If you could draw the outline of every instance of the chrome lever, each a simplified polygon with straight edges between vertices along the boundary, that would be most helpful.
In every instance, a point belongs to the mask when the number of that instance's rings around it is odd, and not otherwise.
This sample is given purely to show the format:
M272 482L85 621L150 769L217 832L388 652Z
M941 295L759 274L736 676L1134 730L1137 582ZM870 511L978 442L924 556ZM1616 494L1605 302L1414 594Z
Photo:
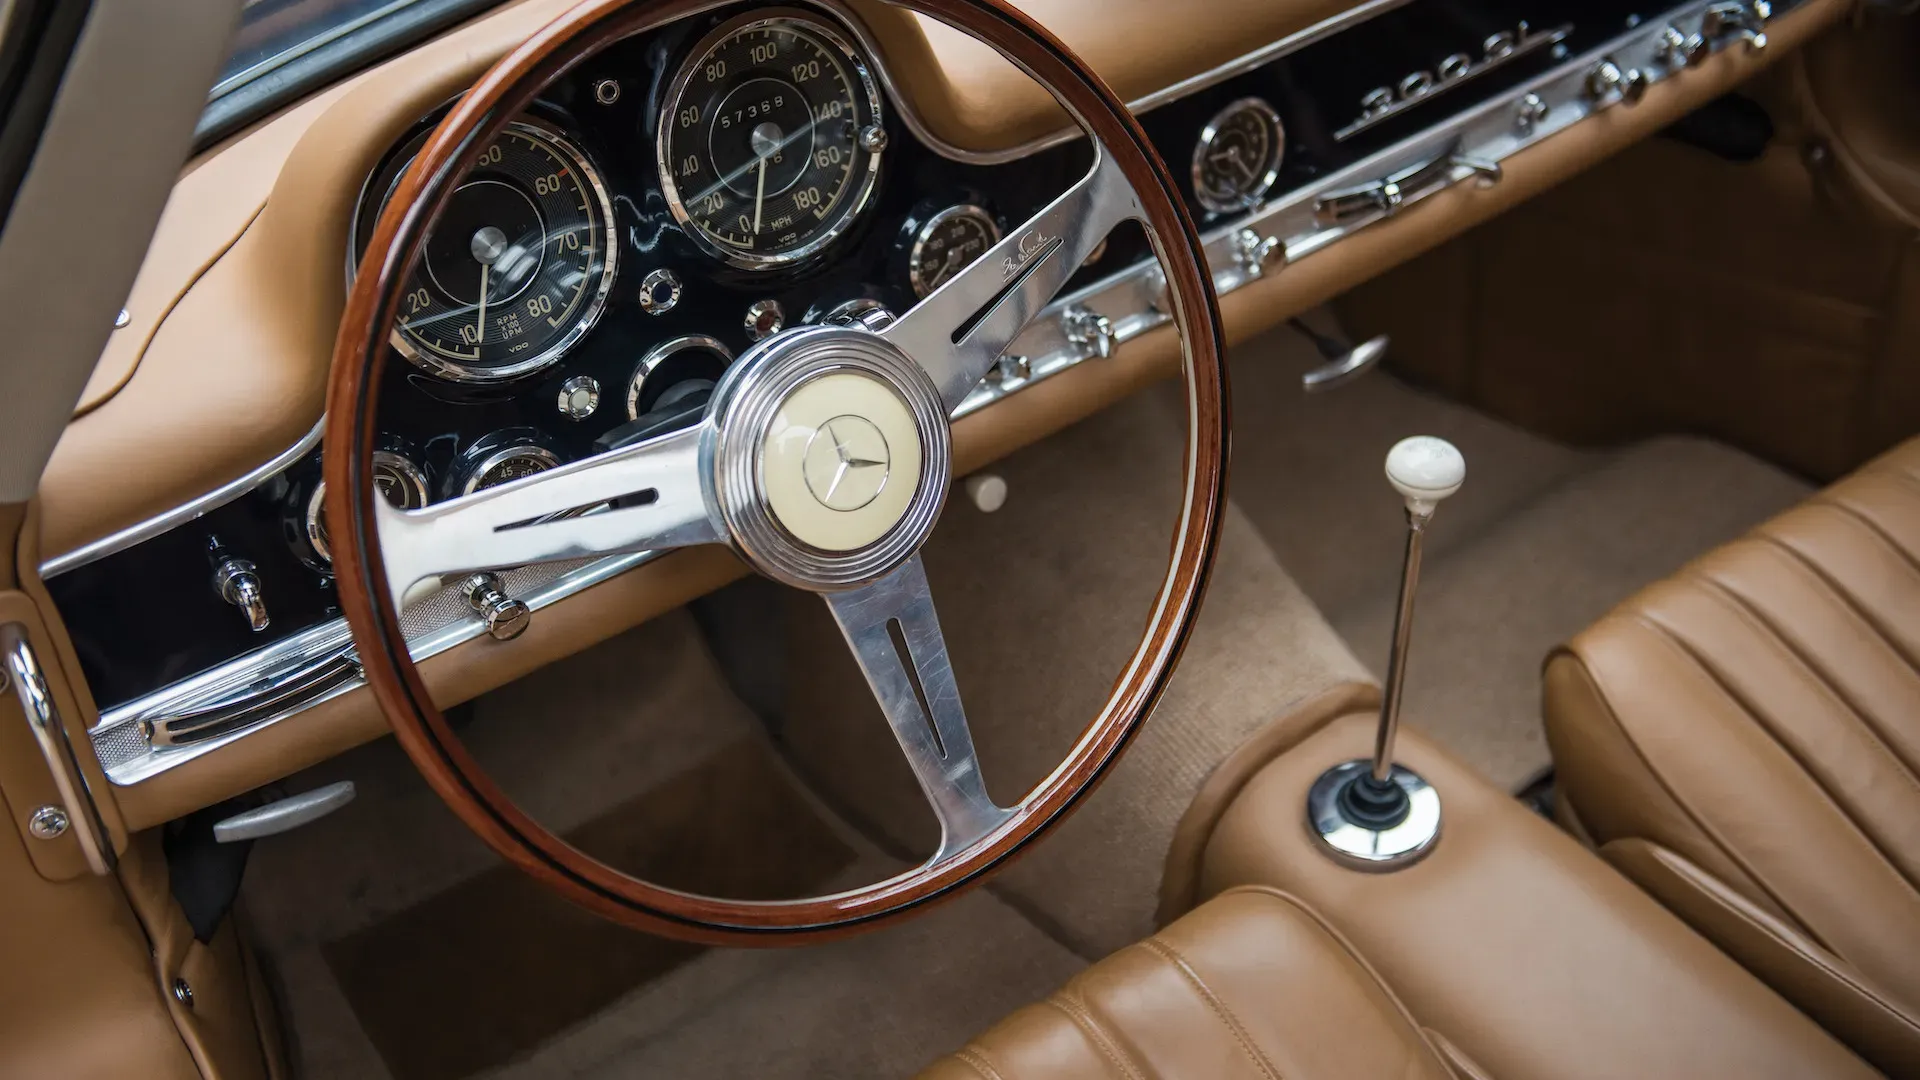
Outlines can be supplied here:
M357 793L353 781L339 781L225 818L213 826L214 839L221 844L253 840L283 833L326 816L350 803Z
M1313 343L1325 362L1302 375L1302 390L1308 393L1326 392L1357 378L1376 365L1385 356L1390 345L1390 336L1382 334L1350 347L1333 338L1315 331L1301 320L1289 319L1289 326Z
M1430 160L1370 183L1326 193L1315 200L1314 216L1322 226L1336 226L1377 214L1391 216L1408 202L1456 183L1455 170L1466 169L1484 188L1502 180L1503 170L1499 162L1463 154L1457 146Z

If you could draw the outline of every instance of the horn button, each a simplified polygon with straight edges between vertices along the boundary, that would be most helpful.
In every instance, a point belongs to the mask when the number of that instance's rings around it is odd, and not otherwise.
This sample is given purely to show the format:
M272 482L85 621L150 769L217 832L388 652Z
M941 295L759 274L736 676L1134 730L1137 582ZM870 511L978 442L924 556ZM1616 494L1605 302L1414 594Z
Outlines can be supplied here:
M715 501L735 549L761 572L786 583L820 592L848 588L874 581L912 556L931 531L943 505L951 477L951 434L940 394L923 368L888 341L865 329L815 325L791 330L763 341L734 364L716 390L711 455Z
M826 552L846 552L865 547L893 530L911 505L920 485L922 449L914 417L902 397L887 384L866 374L838 372L820 376L797 387L777 410L764 443L761 480L771 513L797 540Z

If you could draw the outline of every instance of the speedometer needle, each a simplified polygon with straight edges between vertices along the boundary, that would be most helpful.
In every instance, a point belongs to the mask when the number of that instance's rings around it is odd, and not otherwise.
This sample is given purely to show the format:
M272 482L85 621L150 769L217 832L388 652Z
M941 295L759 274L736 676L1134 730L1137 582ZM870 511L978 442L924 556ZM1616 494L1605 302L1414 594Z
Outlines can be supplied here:
M767 156L763 154L759 156L753 225L753 233L757 235L761 228L767 160Z
M488 296L488 281L490 269L490 264L482 262L481 269L479 291L480 292L477 317L476 348L483 342L486 317L486 311Z

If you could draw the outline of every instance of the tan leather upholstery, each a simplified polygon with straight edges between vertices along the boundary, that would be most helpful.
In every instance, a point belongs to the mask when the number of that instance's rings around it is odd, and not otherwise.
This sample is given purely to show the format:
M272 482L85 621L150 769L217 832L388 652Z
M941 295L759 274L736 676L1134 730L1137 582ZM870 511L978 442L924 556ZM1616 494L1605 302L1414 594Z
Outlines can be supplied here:
M1271 761L1246 783L1219 819L1202 866L1201 892L1214 897L1149 940L1121 951L1081 974L1048 1000L1017 1012L923 1074L926 1080L1079 1080L1083 1078L1457 1078L1855 1078L1875 1073L1833 1038L1567 836L1413 732L1403 733L1398 760L1420 771L1442 794L1442 839L1424 861L1392 874L1346 870L1321 854L1302 824L1306 790L1322 769L1370 751L1374 716L1370 710L1336 719Z
M1875 1074L1846 1048L1579 844L1411 729L1402 732L1395 759L1417 770L1440 792L1443 810L1442 836L1424 861L1392 874L1367 874L1344 869L1321 854L1302 823L1306 791L1324 768L1371 752L1374 716L1360 713L1339 719L1280 756L1251 780L1221 819L1204 857L1202 895L1256 882L1276 887L1308 904L1363 955L1422 1025L1442 1033L1494 1077L1581 1080L1723 1077L1861 1077Z
M1544 707L1565 807L1602 851L1727 950L1885 1069L1908 1075L1920 1070L1920 471L1920 439L1897 448L1813 499L1636 595L1549 659Z
M1191 1077L1212 1080L1252 1080L1387 1077L1403 1080L1444 1080L1455 1075L1401 1003L1357 953L1314 912L1277 890L1256 888L1234 891L1199 908L1146 941L1120 951L1076 977L1044 1002L1020 1010L923 1074L928 1080L1021 1080L1025 1078Z

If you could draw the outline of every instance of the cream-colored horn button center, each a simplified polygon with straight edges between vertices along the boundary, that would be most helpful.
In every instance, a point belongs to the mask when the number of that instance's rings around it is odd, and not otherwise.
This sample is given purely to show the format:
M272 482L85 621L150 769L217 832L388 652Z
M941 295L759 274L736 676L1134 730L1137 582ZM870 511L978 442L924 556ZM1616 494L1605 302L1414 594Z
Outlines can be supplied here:
M803 383L788 396L773 418L763 448L760 483L772 513L794 538L823 551L851 551L879 540L902 519L920 488L923 448L913 414L901 396L885 382L862 374L835 372Z

